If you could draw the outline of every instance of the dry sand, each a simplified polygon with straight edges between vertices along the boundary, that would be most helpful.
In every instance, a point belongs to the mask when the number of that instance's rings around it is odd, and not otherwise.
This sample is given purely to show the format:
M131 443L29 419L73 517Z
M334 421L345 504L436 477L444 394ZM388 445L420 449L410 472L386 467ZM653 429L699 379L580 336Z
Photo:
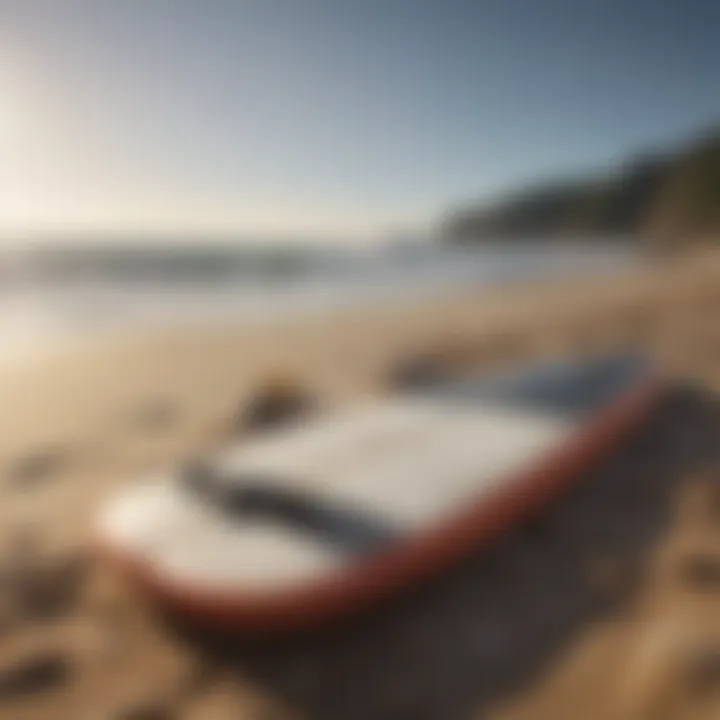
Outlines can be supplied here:
M43 357L7 360L0 374L5 420L0 426L0 461L4 494L0 538L0 718L106 719L173 718L419 718L492 717L501 720L588 718L653 720L720 717L720 560L720 524L708 511L700 482L673 504L676 516L642 544L640 583L615 555L555 562L544 533L525 536L518 554L512 541L493 558L481 557L408 604L331 635L280 648L218 647L171 629L84 553L88 521L100 500L125 482L213 448L242 433L241 410L276 375L288 377L324 405L386 391L392 368L419 354L457 370L496 365L560 351L585 352L640 345L651 350L677 377L690 377L711 390L720 384L720 330L714 323L720 303L720 256L709 254L643 269L559 284L459 294L390 310L364 311L272 328L199 327L103 338L54 350ZM709 447L720 444L720 423L704 398L675 399L658 422L664 438L637 447L611 477L642 478L643 502L617 494L599 524L617 529L619 507L631 526L642 524L643 508L665 497L653 480L663 474L665 487L680 488L696 464L715 462ZM634 585L619 606L598 615L576 582L589 573L600 586ZM496 615L508 603L503 583L487 578L509 574L533 603L517 606L516 615ZM644 465L665 446L679 448L674 462ZM620 556L635 557L635 541L622 540ZM694 451L687 432L705 436L707 445ZM551 582L539 569L564 567ZM704 558L693 571L685 566L696 556ZM535 650L518 655L518 641Z

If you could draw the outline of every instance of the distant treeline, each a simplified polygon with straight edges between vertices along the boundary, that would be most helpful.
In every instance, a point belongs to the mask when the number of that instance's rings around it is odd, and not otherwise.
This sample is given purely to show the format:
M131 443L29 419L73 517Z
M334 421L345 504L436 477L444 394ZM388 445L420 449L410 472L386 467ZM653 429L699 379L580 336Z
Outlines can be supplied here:
M612 235L635 236L659 243L672 244L720 237L720 130L705 135L677 151L639 156L612 174L551 182L527 188L495 204L466 207L453 210L442 222L441 235L451 243L467 243L514 238L552 237L587 238Z

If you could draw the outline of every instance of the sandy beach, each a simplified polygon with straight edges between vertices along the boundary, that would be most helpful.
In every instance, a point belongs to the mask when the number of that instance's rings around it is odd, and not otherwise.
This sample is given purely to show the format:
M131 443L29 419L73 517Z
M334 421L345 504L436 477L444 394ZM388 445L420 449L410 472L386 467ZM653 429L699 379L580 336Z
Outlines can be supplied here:
M228 321L104 335L65 344L36 356L5 358L0 373L4 420L0 425L0 465L3 475L2 532L0 536L0 630L0 714L1 718L71 720L226 720L294 717L323 718L462 718L475 706L475 716L511 720L570 718L621 720L712 718L720 714L720 646L709 642L720 629L720 525L708 512L718 479L698 472L713 465L720 413L707 397L720 385L720 253L705 252L673 260L659 260L591 277L458 292L383 308L345 309L308 320L242 327ZM412 605L400 622L391 613L375 621L399 639L396 659L375 670L359 662L343 676L329 674L327 654L352 665L350 648L371 657L377 648L354 632L326 644L326 655L307 648L278 651L243 649L237 663L168 627L87 553L87 537L94 507L120 486L243 436L243 409L278 378L304 391L319 408L391 392L392 372L418 356L456 373L567 353L593 353L625 348L645 348L677 382L691 381L704 392L670 401L654 442L624 460L626 475L641 474L649 498L656 466L642 466L665 446L685 446L687 432L705 433L705 446L695 454L678 450L665 484L670 511L656 534L640 545L643 571L618 608L597 616L579 611L574 627L536 661L538 669L521 681L498 678L497 693L436 682L447 710L428 700L421 709L407 700L423 672L424 656L443 641L415 638L417 623L440 635L456 601L442 597ZM475 612L459 612L448 638L487 628L494 609L478 601ZM494 662L479 649L477 659L462 657L453 672L478 676ZM620 575L634 572L609 561L592 565L600 583L618 584ZM705 558L695 578L682 582L677 569L698 556ZM361 703L362 684L383 688L383 700ZM348 692L319 692L317 686L344 682ZM691 690L700 675L706 679L703 692ZM367 638L381 633L368 619ZM464 571L481 573L484 559ZM447 598L462 597L460 590L447 590ZM385 687L396 671L397 687ZM614 523L609 509L602 522Z

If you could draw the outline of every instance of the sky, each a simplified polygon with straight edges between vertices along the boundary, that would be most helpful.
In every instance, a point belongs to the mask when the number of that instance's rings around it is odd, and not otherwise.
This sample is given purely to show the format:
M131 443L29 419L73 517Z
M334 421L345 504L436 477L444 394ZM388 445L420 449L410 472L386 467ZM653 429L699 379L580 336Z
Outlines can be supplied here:
M4 236L82 230L98 236L136 232L163 235L203 233L258 238L327 237L339 242L425 229L456 204L496 197L514 186L544 177L610 166L636 151L677 142L720 119L720 1L703 0L0 0L0 230Z

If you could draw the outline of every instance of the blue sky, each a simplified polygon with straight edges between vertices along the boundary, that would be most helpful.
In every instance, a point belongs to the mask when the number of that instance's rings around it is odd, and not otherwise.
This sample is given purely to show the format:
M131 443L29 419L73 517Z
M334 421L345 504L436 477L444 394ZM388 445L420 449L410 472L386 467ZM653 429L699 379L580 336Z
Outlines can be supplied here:
M720 119L720 3L712 1L605 0L0 0L0 227L8 233L62 230L235 233L248 236L319 236L345 239L375 235L389 229L422 227L457 202L494 196L524 181L608 165L633 151L673 142Z

